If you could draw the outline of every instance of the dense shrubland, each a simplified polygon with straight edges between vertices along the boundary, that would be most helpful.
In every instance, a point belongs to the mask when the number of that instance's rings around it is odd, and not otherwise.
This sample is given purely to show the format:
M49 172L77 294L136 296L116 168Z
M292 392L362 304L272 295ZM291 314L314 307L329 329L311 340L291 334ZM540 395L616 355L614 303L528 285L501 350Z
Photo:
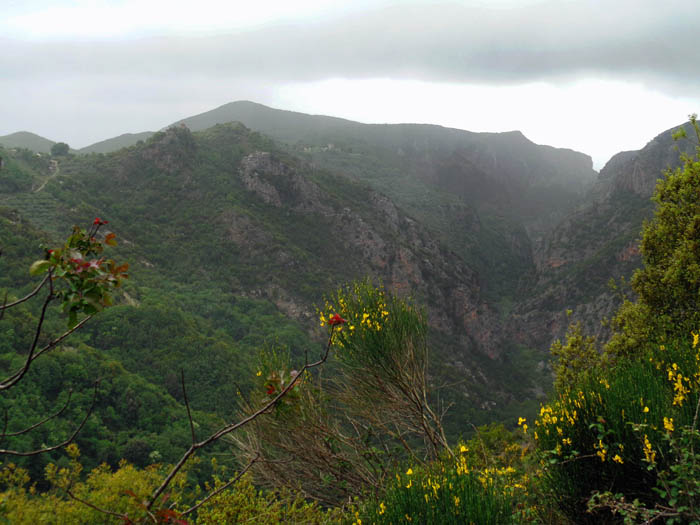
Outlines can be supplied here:
M157 363L169 344L195 344L200 325L179 317L129 320L130 313L118 306L98 317L91 330L76 333L73 345L35 364L32 376L17 384L16 397L1 399L20 429L63 403L67 393L51 379L60 373L73 377L83 395L68 416L94 411L75 441L64 418L47 421L37 442L25 442L2 431L6 442L41 448L46 439L68 440L61 454L51 451L23 463L5 454L0 479L0 513L11 523L129 522L266 523L638 523L643 522L700 523L700 308L700 159L685 155L682 168L665 174L656 191L657 214L643 229L641 248L644 264L630 282L635 297L625 302L612 322L613 339L601 345L573 324L565 341L553 344L555 390L536 416L509 422L510 430L501 425L465 429L466 441L449 442L442 429L443 408L430 393L428 342L424 314L411 301L390 295L365 280L340 289L318 310L320 323L328 332L328 346L304 353L304 337L289 330L282 344L267 344L253 335L250 345L265 348L241 364L236 373L246 372L251 380L244 386L234 384L221 399L225 433L209 432L221 424L191 410L187 396L191 378L178 377L176 362ZM150 391L87 343L110 349L110 332L131 329L138 338L151 334L164 348L151 358L158 374L174 373L169 389ZM23 357L13 349L25 342L37 319L37 308L24 305L9 310L0 321L3 369L13 369ZM200 441L225 456L186 457L180 468L170 465L190 443L203 434L217 439ZM78 371L93 367L101 377L98 406L89 408L88 381ZM108 435L101 434L100 417L118 421L123 433L115 449ZM270 329L276 324L273 312L260 311L255 304L237 306L254 318L267 315ZM80 458L89 447L110 451L91 455L105 460L100 466ZM40 267L61 263L49 253ZM224 343L237 338L224 330L218 333ZM90 303L80 303L79 313L91 315ZM69 326L80 322L67 306ZM300 346L289 351L288 340ZM46 325L55 329L58 318Z

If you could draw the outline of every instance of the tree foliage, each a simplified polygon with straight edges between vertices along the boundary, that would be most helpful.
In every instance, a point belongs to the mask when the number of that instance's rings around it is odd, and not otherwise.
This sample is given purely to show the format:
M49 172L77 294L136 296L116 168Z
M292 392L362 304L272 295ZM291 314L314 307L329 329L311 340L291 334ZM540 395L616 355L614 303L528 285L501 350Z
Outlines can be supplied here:
M700 324L700 160L697 155L681 154L683 165L675 170L668 170L658 182L653 200L657 205L654 218L644 225L640 247L644 265L634 275L631 281L632 288L637 295L637 301L625 303L613 320L613 326L616 332L607 348L608 355L612 357L634 353L644 341L648 341L650 337L659 338L688 333ZM695 115L690 115L690 123L700 144L700 126ZM675 138L685 138L685 131L676 133Z
M380 490L385 479L403 461L409 458L419 463L434 459L449 449L442 427L440 415L431 408L428 397L426 322L421 312L408 301L387 294L366 280L341 289L330 297L319 314L321 325L334 328L339 319L343 321L334 340L334 351L327 375L304 376L295 390L269 419L259 420L249 426L245 438L236 441L243 462L259 456L262 460L253 469L260 481L272 487L300 487L305 495L327 505L337 505L369 490ZM243 405L243 416L273 395L296 374L278 352L265 353L258 372L259 386L252 405Z
M556 391L561 392L568 390L578 381L591 372L600 361L600 355L597 349L595 336L585 336L580 321L570 325L567 331L565 343L557 340L551 345L550 352L553 359L553 370L555 378L554 385Z
M125 273L129 265L117 265L114 261L99 257L104 249L103 242L97 239L98 232L107 222L96 217L88 231L76 226L63 246L52 249L45 248L44 258L36 261L30 266L29 273L34 276L46 275L30 293L21 298L9 301L6 293L0 308L0 322L7 311L25 307L25 303L42 296L36 319L28 314L28 347L25 354L16 360L11 356L9 360L11 365L16 361L20 363L0 383L0 390L5 396L23 380L36 360L55 348L78 328L87 322L95 313L112 304L112 291L121 285L122 280L129 276ZM86 423L92 407L75 430L62 438L57 444L40 446L34 449L18 450L7 448L0 449L0 456L33 456L59 449L72 442ZM53 414L42 414L39 420L8 434L7 411L1 438L23 436L35 431L62 414L70 404L71 396L69 395L62 408ZM47 318L50 314L50 306L56 301L67 318L68 330L47 340L44 330ZM116 245L114 232L104 236L104 244Z
M68 144L63 142L59 142L54 144L53 144L50 151L52 156L64 156L68 155L70 149Z

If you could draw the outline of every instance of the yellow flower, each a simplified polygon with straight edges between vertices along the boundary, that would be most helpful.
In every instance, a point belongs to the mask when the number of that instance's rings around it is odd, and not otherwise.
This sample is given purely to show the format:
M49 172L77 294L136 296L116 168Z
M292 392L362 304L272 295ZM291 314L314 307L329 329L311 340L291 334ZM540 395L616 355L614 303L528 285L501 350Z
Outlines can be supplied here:
M644 413L648 413L649 411L649 410L648 406L645 406L643 410Z
M607 448L606 450L605 445L599 438L598 444L593 446L596 449L598 449L596 453L600 458L602 462L606 461Z
M406 486L407 489L412 487L412 480L410 480L408 484Z
M460 447L460 453L466 453L468 450L468 448L464 445L462 444Z
M619 463L619 464L623 464L623 460L619 454L617 454L613 457L613 461Z
M458 496L454 496L454 502L456 507L458 507L460 503L460 498Z
M257 371L256 376L259 377L262 375L262 371L258 370L260 371Z
M528 427L528 425L527 424L523 424L523 431L526 435Z
M674 431L673 418L669 418L665 417L663 419L664 424L664 428L669 432L673 432Z
M691 332L691 334L693 337L693 348L695 348L698 344L700 338L700 334L696 332Z
M406 475L410 475L409 476L413 474L413 472L411 468L410 468L406 471Z
M520 426L524 423L526 422L526 418L519 417L518 420L518 426Z
M647 462L654 463L655 459L656 452L652 450L652 446L649 440L648 441L648 437L645 433L644 438L644 448L645 458Z
M380 515L384 514L386 510L386 506L384 502L381 502L379 506L379 513Z

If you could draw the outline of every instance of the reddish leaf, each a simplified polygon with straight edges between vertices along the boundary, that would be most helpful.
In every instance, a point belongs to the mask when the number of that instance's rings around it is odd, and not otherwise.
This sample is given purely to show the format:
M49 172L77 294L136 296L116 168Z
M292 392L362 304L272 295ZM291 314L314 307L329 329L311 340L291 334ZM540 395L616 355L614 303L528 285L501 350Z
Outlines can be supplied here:
M116 246L117 244L116 238L116 234L112 232L111 232L105 236L105 244L109 245L110 246Z

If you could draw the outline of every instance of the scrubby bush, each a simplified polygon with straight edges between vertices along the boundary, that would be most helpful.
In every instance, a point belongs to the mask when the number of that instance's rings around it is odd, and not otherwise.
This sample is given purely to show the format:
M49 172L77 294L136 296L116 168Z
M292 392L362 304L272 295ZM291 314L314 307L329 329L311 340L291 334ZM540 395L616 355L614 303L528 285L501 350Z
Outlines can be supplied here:
M429 405L426 372L428 356L425 319L420 310L406 300L390 295L365 280L339 290L330 297L319 313L321 328L333 328L332 353L327 372L303 377L270 417L252 422L244 438L235 440L242 462L246 463L257 457L264 459L253 467L257 479L271 487L301 487L308 496L327 505L338 505L362 494L368 489L381 492L386 477L406 458L422 461L436 458L448 448L439 417ZM287 358L278 352L264 352L258 372L258 387L250 402L243 405L242 418L268 400L297 377Z
M700 306L697 301L700 294L700 179L700 158L682 153L683 165L675 170L666 170L663 178L659 179L653 199L657 206L653 219L643 226L640 248L644 265L634 275L631 281L632 288L637 296L637 300L625 302L613 320L614 335L605 352L612 358L635 355L646 342L684 336L700 325ZM690 115L690 127L700 145L700 128L695 115ZM686 133L683 128L673 137L684 138Z
M471 523L501 525L527 522L527 511L522 504L525 498L527 481L521 472L510 466L500 467L495 466L476 469L471 468L468 461L469 447L460 444L454 456L447 455L429 464L410 467L389 480L382 494L365 502L356 511L354 523L393 524L426 523L455 524Z
M642 359L626 360L609 369L602 369L574 385L570 391L561 393L558 399L542 407L533 427L533 433L545 470L543 481L556 505L575 523L599 523L617 509L608 496L615 495L620 501L633 502L650 509L668 509L679 503L681 497L688 499L687 506L700 505L700 496L695 489L671 495L669 480L688 470L697 474L698 457L690 458L687 449L696 440L698 396L700 389L700 348L688 341L679 341L658 346ZM597 497L588 513L588 503L595 492L610 493L604 498Z

